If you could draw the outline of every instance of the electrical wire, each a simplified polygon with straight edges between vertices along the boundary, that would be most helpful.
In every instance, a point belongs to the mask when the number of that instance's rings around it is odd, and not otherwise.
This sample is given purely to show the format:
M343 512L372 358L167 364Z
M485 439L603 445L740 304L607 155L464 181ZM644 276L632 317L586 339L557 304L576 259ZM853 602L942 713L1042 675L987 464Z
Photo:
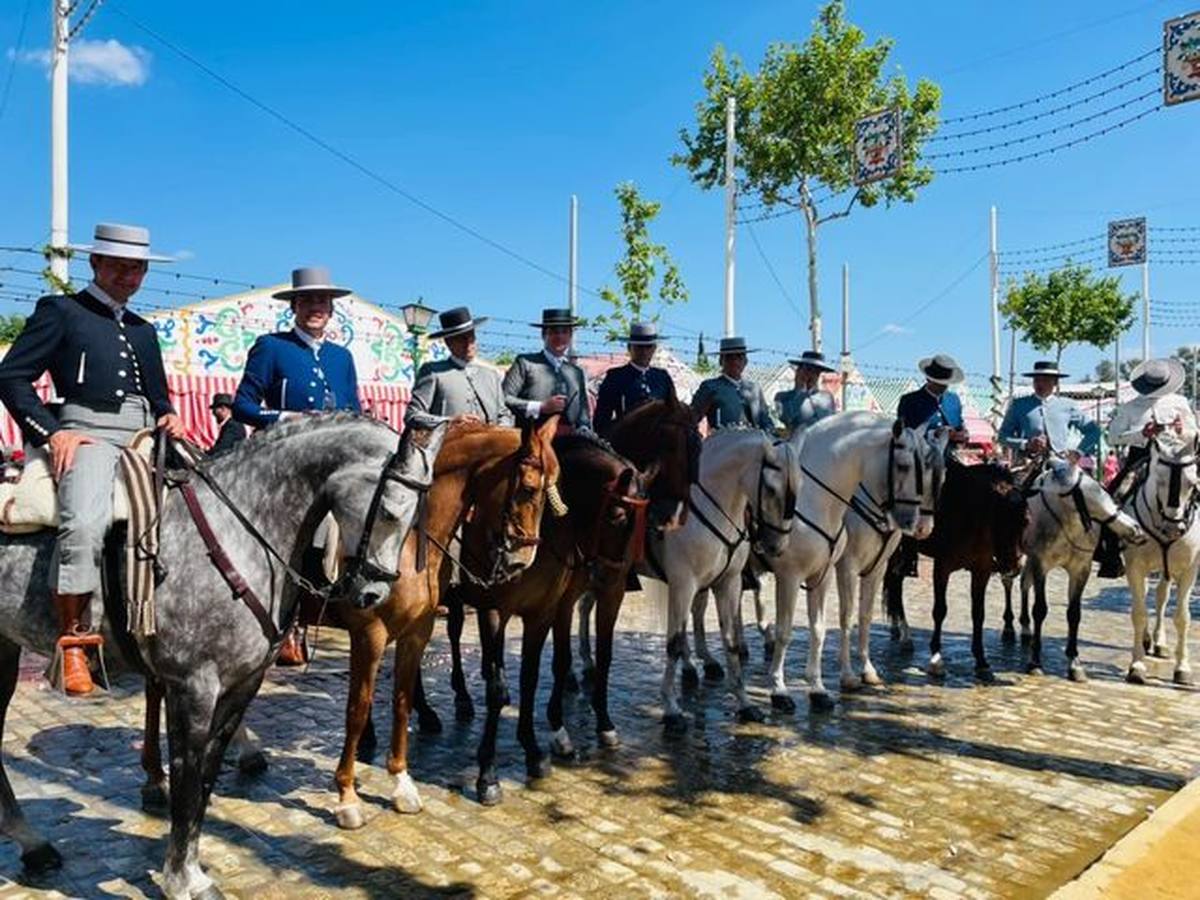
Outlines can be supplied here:
M0 95L0 121L2 121L8 104L11 88L17 65L20 59L32 0L26 0L21 19L16 43L10 52L10 63L3 91Z

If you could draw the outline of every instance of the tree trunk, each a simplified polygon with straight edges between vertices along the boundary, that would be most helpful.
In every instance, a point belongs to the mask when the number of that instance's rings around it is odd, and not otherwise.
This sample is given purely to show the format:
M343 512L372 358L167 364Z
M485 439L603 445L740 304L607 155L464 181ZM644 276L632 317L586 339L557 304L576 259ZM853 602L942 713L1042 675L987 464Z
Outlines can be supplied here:
M1057 346L1056 350L1055 367L1057 368L1061 368L1061 356L1066 346L1061 344Z
M810 325L812 349L819 352L822 348L822 326L819 302L818 287L817 252L817 227L816 214L805 189L804 194L804 208L807 241L808 283L810 299Z

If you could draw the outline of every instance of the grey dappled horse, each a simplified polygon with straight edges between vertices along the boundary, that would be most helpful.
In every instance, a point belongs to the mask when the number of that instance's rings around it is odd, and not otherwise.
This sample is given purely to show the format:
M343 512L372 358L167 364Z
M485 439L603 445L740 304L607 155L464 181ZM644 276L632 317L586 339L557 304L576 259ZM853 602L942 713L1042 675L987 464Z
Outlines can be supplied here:
M446 428L407 432L402 440L392 428L367 418L338 413L283 423L251 438L236 450L200 465L262 539L256 539L198 473L191 476L200 504L231 563L267 609L276 629L290 619L299 595L280 564L267 554L268 545L295 569L319 522L331 511L341 525L345 547L357 548L369 518L368 541L352 591L366 597L387 595L402 543L416 516L420 488L427 485ZM205 809L227 744L278 649L249 607L235 596L214 564L178 489L169 491L163 510L159 559L167 572L156 590L157 633L135 640L141 659L129 651L124 662L158 680L165 689L170 749L170 832L163 876L163 891L171 898L222 897L200 866L198 846ZM0 727L14 690L22 647L50 656L58 634L47 583L53 531L17 537L0 537L0 633ZM26 822L4 771L0 766L0 830L20 843L25 867L42 871L62 865L59 853ZM134 641L119 637L108 646L133 651Z

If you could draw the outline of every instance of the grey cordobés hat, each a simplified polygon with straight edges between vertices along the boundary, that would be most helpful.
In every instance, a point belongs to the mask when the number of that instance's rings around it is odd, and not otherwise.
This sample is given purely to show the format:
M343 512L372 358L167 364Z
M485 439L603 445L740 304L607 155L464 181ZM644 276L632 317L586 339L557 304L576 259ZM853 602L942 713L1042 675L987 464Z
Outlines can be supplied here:
M102 256L150 262L174 262L173 258L150 253L150 231L144 227L111 223L100 223L95 226L93 243L89 245L69 245L71 250Z
M353 293L350 289L334 285L328 267L310 266L294 269L292 273L292 287L273 293L272 298L290 301L307 295L316 294L328 295L335 299Z

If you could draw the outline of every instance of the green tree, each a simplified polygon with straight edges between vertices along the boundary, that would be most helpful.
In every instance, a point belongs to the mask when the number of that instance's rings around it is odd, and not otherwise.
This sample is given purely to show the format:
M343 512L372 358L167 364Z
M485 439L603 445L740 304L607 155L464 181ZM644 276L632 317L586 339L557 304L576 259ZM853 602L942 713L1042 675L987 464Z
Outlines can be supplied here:
M600 298L611 310L594 318L591 323L604 327L610 340L618 340L627 334L630 323L636 321L658 321L660 314L657 310L650 312L656 301L663 306L686 302L688 293L674 261L664 245L655 243L650 239L649 226L661 210L661 203L642 199L634 182L623 182L614 189L621 211L620 233L625 246L625 253L615 266L615 274L620 285L619 292L605 286L600 291Z
M7 345L12 343L21 332L25 324L25 316L17 315L4 316L0 315L0 345Z
M914 201L918 190L931 182L934 170L920 163L921 146L936 128L942 93L935 83L921 78L913 92L899 72L886 78L884 69L894 42L886 37L868 45L863 31L845 20L844 0L833 0L822 7L805 44L771 43L757 73L749 72L737 56L730 56L718 45L703 76L704 97L696 106L696 130L681 129L683 151L672 156L672 162L686 167L696 183L706 190L722 185L725 175L725 109L728 96L736 98L736 162L739 192L759 201L753 208L765 215L781 205L800 211L807 244L807 267L813 347L820 350L821 320L818 290L818 228L827 222L848 216L856 204L870 208L880 202ZM901 166L893 178L857 187L853 183L855 122L882 108L898 108L901 112L903 143Z
M1060 362L1063 350L1070 344L1085 343L1100 348L1107 348L1133 323L1135 296L1121 294L1119 277L1094 277L1088 266L1069 264L1065 267L1043 275L1028 272L1022 282L1010 281L1000 310L1012 326L1020 331L1024 340L1037 349L1045 352L1054 351L1056 362Z

